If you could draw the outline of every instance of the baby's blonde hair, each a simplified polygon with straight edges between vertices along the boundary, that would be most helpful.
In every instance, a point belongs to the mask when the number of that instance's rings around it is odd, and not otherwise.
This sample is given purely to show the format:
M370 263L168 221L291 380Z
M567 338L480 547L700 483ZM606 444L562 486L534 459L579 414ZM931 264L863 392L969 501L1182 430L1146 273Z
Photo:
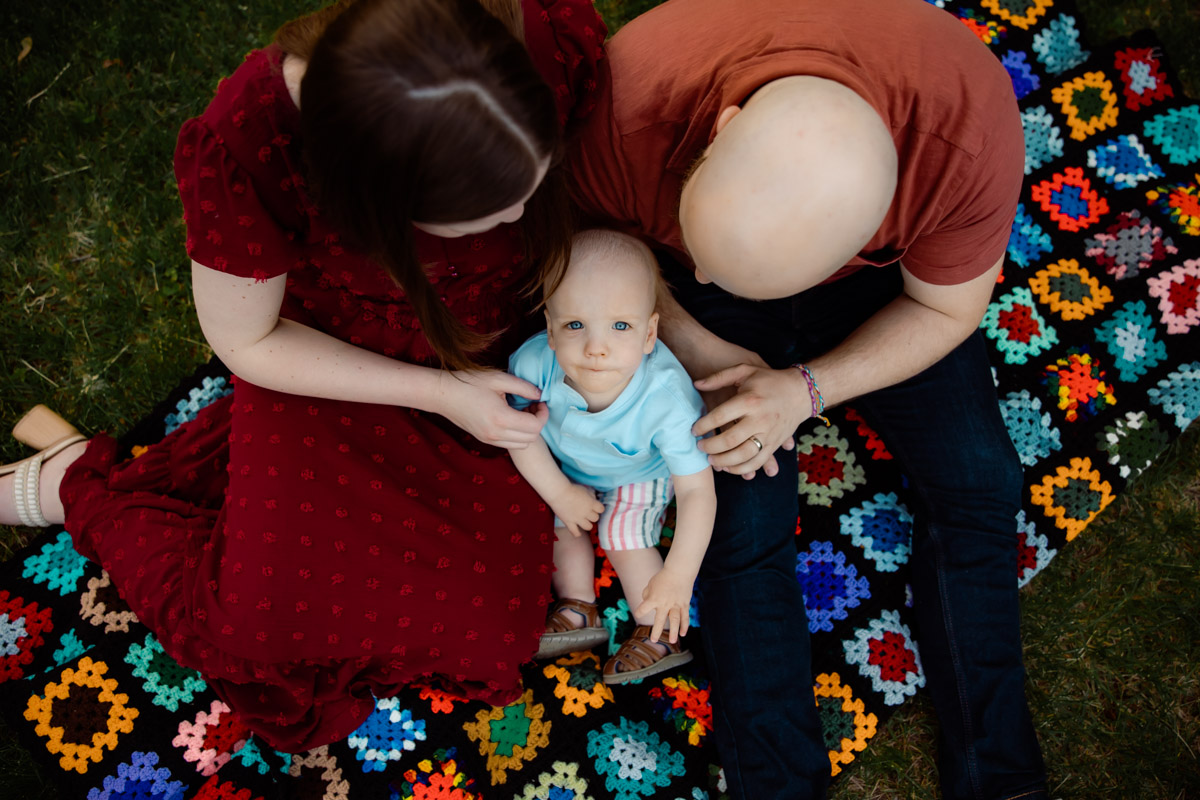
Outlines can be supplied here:
M571 264L584 257L595 257L605 260L630 260L640 262L650 273L654 288L655 308L670 294L670 287L664 279L657 261L649 247L638 238L611 229L587 229L577 233L571 240ZM543 304L547 302L561 283L561 279L553 286L547 286L543 299Z

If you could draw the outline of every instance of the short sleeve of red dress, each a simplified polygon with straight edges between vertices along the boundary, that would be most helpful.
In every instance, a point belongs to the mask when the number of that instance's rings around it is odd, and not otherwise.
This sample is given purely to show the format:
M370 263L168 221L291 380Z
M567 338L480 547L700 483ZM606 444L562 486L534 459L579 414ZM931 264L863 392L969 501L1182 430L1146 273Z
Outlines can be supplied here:
M304 184L291 157L289 145L299 119L278 73L280 53L275 47L250 53L235 73L221 82L216 95L204 113L182 125L175 152L175 172L186 224L188 255L199 264L238 276L263 280L285 273L303 261L303 231L307 223L302 197L295 184Z
M536 67L554 92L559 121L569 136L575 123L585 118L595 109L602 72L600 66L604 56L603 44L607 34L606 26L589 0L522 0L527 48Z

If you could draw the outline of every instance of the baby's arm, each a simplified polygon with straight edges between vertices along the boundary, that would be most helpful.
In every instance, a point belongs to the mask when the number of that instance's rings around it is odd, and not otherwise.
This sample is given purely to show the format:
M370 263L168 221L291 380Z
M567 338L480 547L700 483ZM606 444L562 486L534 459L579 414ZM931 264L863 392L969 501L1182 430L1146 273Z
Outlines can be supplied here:
M572 535L578 537L590 530L604 508L591 488L571 482L560 469L544 440L539 437L526 448L510 450L510 454L515 465L520 473L547 503Z
M649 582L643 593L643 602L635 612L635 617L653 611L654 617L651 639L656 640L665 628L669 629L671 643L677 641L679 635L686 635L689 625L689 609L693 586L712 533L716 508L716 498L712 468L708 468L690 475L672 475L677 501L677 519L674 537L663 567Z

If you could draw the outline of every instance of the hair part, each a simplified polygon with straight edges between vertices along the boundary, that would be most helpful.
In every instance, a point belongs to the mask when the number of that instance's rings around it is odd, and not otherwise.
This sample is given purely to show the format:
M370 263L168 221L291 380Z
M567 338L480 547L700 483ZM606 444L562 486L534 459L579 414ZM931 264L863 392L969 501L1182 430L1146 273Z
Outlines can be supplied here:
M526 198L547 158L555 165L562 150L554 97L513 28L520 29L520 6L513 0L343 0L332 6L284 26L276 38L285 50L309 61L301 85L301 132L306 164L321 212L358 247L380 263L404 291L420 322L424 334L445 368L476 368L476 356L501 332L481 333L470 329L444 305L415 254L413 222L450 223L485 218ZM548 204L562 202L562 176L555 174L530 198L525 230L527 262L533 243L546 259L561 259L567 249L570 221ZM506 13L501 19L488 11L492 7Z

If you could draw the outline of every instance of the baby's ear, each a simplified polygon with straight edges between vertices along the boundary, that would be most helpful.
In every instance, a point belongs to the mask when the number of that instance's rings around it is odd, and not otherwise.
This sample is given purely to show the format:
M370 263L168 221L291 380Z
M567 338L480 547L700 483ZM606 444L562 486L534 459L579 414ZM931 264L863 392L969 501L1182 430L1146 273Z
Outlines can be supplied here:
M543 311L546 322L546 326L548 337L548 345L551 350L555 349L553 329L551 323L551 319L548 310Z
M653 312L648 319L647 336L644 346L644 354L648 354L652 352L655 346L657 339L657 325L659 320L659 316L658 312Z

